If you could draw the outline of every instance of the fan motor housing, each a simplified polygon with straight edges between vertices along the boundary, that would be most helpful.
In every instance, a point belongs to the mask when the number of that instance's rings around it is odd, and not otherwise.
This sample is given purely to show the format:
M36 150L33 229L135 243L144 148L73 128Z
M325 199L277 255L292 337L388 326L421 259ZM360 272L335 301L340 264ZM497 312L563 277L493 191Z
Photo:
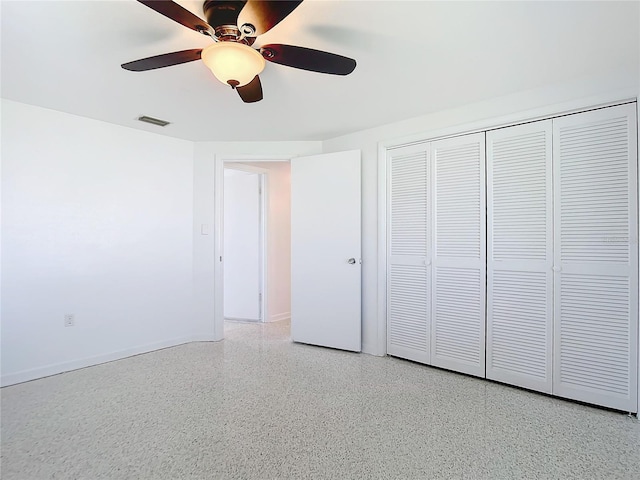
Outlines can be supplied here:
M221 26L236 26L239 14L246 2L246 0L234 0L230 1L212 0L206 0L203 5L203 11L208 24L215 29Z

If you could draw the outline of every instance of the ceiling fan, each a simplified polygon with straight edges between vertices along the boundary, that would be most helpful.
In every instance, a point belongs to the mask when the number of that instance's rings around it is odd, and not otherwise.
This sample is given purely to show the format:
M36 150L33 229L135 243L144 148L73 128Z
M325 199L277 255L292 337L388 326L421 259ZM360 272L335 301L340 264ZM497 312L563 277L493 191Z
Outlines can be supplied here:
M279 44L269 44L256 49L252 47L257 37L271 29L291 13L303 1L253 0L205 0L203 6L206 22L172 0L137 0L142 4L181 24L213 39L215 43L203 49L191 49L154 56L122 64L122 68L132 71L145 71L189 62L201 59L219 80L235 89L245 103L257 102L263 98L262 86L258 74L265 68L265 60L270 62L315 72L338 75L348 75L355 69L356 61L350 58L327 52L298 46Z

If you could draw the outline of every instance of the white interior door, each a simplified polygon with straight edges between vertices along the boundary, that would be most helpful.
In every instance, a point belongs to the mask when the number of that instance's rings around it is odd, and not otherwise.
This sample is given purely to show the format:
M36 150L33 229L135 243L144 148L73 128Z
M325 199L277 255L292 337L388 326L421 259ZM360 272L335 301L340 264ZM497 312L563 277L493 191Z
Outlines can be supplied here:
M262 284L261 253L261 220L260 175L231 169L225 169L224 188L224 251L225 258L224 273L224 318L261 321L261 288Z
M628 104L554 119L555 257L554 373L553 378L553 394L631 412L637 412L638 350L638 282L637 137L635 105Z
M485 145L484 132L431 142L432 179L434 178L432 219L434 236L433 242L431 340L431 361L432 365L482 377L485 377L485 338L486 250L485 171Z
M361 161L360 150L291 159L291 333L293 341L334 348L355 351L361 351Z
M487 378L548 393L552 392L552 358L553 270L552 175L552 128L551 119L487 132L487 212L488 216L487 303L487 337L486 374Z
M388 153L388 208L387 212L389 224L388 236L387 327L387 350L388 354L427 364L430 364L430 311L431 283L430 198L431 193L430 176L429 143L424 143L394 149Z

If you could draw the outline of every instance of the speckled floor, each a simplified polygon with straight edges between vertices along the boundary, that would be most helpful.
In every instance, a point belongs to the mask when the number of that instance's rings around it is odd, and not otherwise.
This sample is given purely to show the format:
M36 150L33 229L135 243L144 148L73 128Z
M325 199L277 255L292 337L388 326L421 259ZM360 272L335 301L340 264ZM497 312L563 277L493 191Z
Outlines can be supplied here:
M72 479L327 479L415 479L464 478L468 479L565 478L588 479L640 479L640 423L626 415L593 408L399 360L337 351L290 343L288 322L269 324L229 324L225 342L189 344L2 389L2 480Z

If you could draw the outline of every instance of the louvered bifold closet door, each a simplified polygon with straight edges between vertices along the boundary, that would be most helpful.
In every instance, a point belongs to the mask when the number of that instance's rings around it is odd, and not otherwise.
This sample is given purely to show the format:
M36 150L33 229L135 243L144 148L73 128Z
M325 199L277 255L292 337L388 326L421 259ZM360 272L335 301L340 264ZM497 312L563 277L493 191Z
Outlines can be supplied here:
M388 231L387 328L387 354L423 363L430 363L429 313L430 305L430 265L428 228L429 224L429 182L430 172L428 144L421 144L394 149L389 152L387 162L388 219L390 227Z
M635 104L629 104L553 119L554 148L555 230L555 270L554 367L553 394L630 412L637 412L638 267L637 222L637 154Z
M487 132L487 361L486 370L487 378L548 393L552 392L552 318L553 270L552 175L552 121L546 120Z
M480 133L431 142L431 157L433 176L433 257L431 335L431 364L437 366L481 377L485 377L485 324L486 256L485 169L485 154L484 133Z

